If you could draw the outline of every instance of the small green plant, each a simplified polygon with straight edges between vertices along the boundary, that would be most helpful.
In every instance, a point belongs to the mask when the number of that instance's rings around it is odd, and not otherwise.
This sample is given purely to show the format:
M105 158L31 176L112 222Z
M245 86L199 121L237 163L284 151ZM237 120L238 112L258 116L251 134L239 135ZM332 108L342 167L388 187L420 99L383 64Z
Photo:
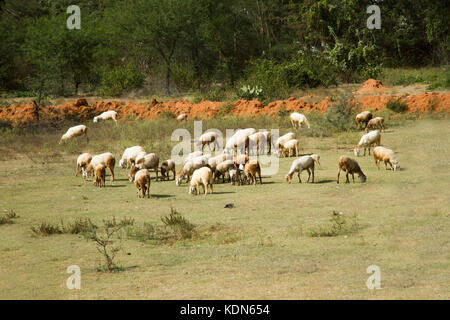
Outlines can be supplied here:
M12 224L14 223L13 219L19 218L18 217L15 212L16 211L10 210L8 210L10 211L6 214L0 217L0 225L7 224Z
M386 107L388 109L398 113L401 113L407 110L408 108L407 104L403 101L399 99L394 99L396 100L391 100L387 102Z
M63 232L69 234L82 234L91 233L93 230L99 228L88 218L84 219L80 218L66 225L65 226L63 222L61 222Z
M219 108L218 113L217 111L216 116L221 117L225 116L230 115L232 110L234 106L235 105L231 102L224 102Z
M321 225L316 226L310 229L308 233L312 237L331 237L341 235L347 235L352 233L356 233L360 228L357 218L356 214L350 217L345 216L342 212L338 212L333 210L333 212L330 220L327 224Z
M261 98L263 90L262 87L261 87L257 85L252 87L249 85L244 85L239 89L238 94L239 98L245 99L247 100L251 100L259 98Z
M49 236L55 234L62 234L64 233L60 226L57 224L53 224L46 222L41 222L41 224L40 225L31 227L31 231L36 235L41 236Z
M190 222L174 209L171 206L171 213L167 215L161 217L161 220L165 226L169 228L175 235L179 239L191 239L195 231L195 225Z

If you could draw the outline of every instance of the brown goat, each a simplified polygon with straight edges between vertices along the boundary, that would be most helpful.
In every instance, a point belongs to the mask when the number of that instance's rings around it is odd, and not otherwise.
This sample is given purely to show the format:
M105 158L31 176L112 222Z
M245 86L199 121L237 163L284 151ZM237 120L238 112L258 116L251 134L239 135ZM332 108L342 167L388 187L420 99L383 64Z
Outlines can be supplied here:
M380 130L385 131L384 122L384 118L382 117L376 117L372 119L367 123L367 124L365 128L365 132L368 132L368 129L375 129L378 125L380 128Z
M341 170L342 170L347 173L346 174L346 183L350 183L349 178L349 174L353 175L352 176L353 182L354 184L354 174L357 173L359 177L359 178L362 183L366 181L366 177L360 168L359 164L354 160L350 158L345 156L340 156L338 164L338 168L337 183L339 183L339 179Z
M355 123L357 124L358 128L362 127L364 128L367 124L373 117L372 113L369 111L365 111L360 113L355 117Z
M103 164L100 164L95 167L94 182L94 186L105 187L106 168Z
M250 184L256 185L256 183L257 179L256 174L258 174L260 182L261 185L262 183L261 174L261 170L260 165L258 161L252 161L245 164L244 171L245 176L249 183Z

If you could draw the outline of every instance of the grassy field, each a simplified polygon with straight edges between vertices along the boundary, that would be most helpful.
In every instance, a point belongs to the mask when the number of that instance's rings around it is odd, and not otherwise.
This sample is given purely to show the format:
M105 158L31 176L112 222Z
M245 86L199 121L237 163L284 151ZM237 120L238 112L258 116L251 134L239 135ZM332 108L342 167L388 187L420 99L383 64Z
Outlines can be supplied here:
M450 161L450 120L426 120L404 121L402 125L391 127L382 135L382 144L397 151L402 171L376 170L372 156L358 157L359 162L368 179L366 183L344 184L345 178L341 175L341 184L336 185L337 161L340 155L352 155L348 149L358 141L361 132L350 132L327 137L306 137L299 133L304 152L315 152L321 155L322 168L316 170L316 183L285 183L284 177L293 159L280 159L280 169L277 175L263 177L263 185L251 186L214 185L215 195L194 196L187 194L187 184L177 188L174 182L152 182L150 199L137 199L135 186L126 180L127 171L116 167L116 183L100 189L74 175L76 155L81 149L93 152L106 151L109 145L96 144L67 147L68 151L51 145L57 138L45 143L42 153L31 157L30 150L37 150L45 141L36 135L34 148L26 139L16 140L3 136L0 163L0 211L1 215L12 209L18 215L13 224L0 224L0 299L320 299L448 299L450 295ZM191 239L165 242L139 241L123 235L115 241L122 245L116 261L127 270L114 273L97 272L96 267L103 262L94 243L79 235L34 236L30 228L44 222L52 223L69 222L83 216L101 225L102 219L132 217L136 229L146 222L158 226L162 225L161 216L169 213L172 206L197 227L201 235ZM333 210L340 211L349 220L356 215L357 224L349 232L329 237L312 237L312 231L329 226ZM66 288L67 268L70 264L81 267L81 290L70 290ZM368 277L366 270L372 264L381 268L381 290L369 290L365 284ZM223 205L233 202L234 209L225 209ZM118 148L112 150L119 159Z

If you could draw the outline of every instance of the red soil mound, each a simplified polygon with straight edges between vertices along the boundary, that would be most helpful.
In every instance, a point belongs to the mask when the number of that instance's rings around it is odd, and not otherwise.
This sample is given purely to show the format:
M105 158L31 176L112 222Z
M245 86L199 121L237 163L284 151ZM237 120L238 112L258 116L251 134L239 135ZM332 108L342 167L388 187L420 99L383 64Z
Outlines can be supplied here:
M358 90L356 92L352 92L355 94L362 94L371 92L384 91L388 90L389 89L385 87L380 80L368 79L368 80L364 82L362 87Z
M89 121L95 116L107 110L114 110L118 112L119 118L134 116L140 119L154 119L165 113L170 112L176 116L182 113L187 114L189 118L205 119L212 117L218 113L223 103L203 100L197 104L184 100L163 102L159 102L154 99L147 103L141 103L114 101L95 101L90 107L85 99L78 100L55 106L40 107L40 119L59 120L76 118L85 121ZM408 106L407 112L450 112L450 93L424 93L426 94L397 96L387 95L368 95L350 100L359 104L361 109L369 109L376 111L383 110L390 99L402 99ZM273 101L266 105L258 100L249 101L244 99L235 101L230 113L237 116L252 116L265 115L277 117L280 110L291 112L295 111L304 112L317 111L323 113L334 103L329 96L321 102L310 104L304 101L292 97L286 100ZM0 120L6 121L14 125L20 124L35 120L34 106L31 102L27 104L18 104L4 108L0 108Z

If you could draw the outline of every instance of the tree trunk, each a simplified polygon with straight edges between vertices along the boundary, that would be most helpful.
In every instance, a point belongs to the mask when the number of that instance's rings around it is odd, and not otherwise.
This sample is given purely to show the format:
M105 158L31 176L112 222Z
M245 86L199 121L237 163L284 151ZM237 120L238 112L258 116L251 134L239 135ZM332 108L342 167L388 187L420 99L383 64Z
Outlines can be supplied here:
M35 117L38 122L39 120L39 110L40 108L38 103L34 100L33 99L34 108L33 112Z
M78 94L79 83L80 84L78 81L75 81L75 96L79 95Z
M167 95L171 96L170 95L171 93L170 90L170 84L171 72L171 68L169 63L167 63L166 81L166 91Z

